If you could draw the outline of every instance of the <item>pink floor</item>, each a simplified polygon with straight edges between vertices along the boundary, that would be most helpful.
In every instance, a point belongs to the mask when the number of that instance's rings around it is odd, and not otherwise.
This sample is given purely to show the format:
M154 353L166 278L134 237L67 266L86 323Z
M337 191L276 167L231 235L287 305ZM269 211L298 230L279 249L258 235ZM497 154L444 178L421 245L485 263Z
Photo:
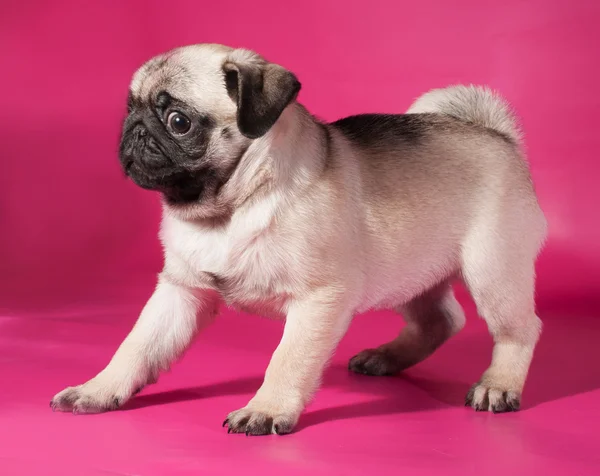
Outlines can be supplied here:
M0 319L0 361L4 383L0 397L0 475L78 475L295 474L486 474L554 474L577 475L600 474L600 320L593 303L544 304L545 331L534 360L521 413L496 415L476 412L463 406L464 394L490 360L491 342L483 322L476 318L467 301L468 324L465 330L422 364L397 377L377 378L350 374L344 365L354 352L387 340L401 326L399 317L385 313L358 317L337 353L321 390L292 435L259 437L229 434L220 426L228 412L244 405L261 383L261 376L281 332L281 323L228 312L204 333L180 363L118 412L89 416L54 413L47 406L52 395L67 385L81 383L102 368L129 329L143 301L108 309L77 309L70 313L6 315Z

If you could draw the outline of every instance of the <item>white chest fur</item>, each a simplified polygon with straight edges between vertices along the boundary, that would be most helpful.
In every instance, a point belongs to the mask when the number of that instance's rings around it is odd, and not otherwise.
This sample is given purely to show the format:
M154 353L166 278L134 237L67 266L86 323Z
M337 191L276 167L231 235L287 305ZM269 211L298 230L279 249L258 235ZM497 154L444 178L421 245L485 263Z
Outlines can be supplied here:
M192 286L208 282L221 293L226 302L246 309L280 313L290 290L289 273L289 262L285 258L286 254L273 221L277 200L274 196L263 200L248 209L235 214L227 225L220 227L207 226L199 223L180 220L165 213L161 229L161 236L165 249L165 270L175 278Z

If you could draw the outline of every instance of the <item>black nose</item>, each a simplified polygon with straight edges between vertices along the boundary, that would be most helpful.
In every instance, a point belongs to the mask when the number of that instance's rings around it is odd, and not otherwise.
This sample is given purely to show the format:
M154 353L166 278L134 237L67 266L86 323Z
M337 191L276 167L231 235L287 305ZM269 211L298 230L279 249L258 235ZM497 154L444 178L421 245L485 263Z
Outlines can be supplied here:
M149 132L146 126L142 123L137 123L124 132L121 147L121 154L123 163L128 164L135 162L142 165L148 169L159 169L164 167L169 162L158 142Z
M125 128L121 139L120 150L121 156L128 162L135 160L139 154L144 145L143 142L148 132L146 128L141 124L137 124L132 127Z
M142 124L138 124L134 127L133 132L134 138L139 140L145 138L148 134L147 128Z

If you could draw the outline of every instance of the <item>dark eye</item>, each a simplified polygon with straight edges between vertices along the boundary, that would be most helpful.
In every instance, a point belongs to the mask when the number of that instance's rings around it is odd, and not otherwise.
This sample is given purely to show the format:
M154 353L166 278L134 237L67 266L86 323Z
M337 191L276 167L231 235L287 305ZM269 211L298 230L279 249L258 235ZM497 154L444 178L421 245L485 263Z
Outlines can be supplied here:
M175 111L175 112L170 113L167 120L167 124L173 133L181 135L186 134L190 130L191 126L190 120L186 116L179 112Z

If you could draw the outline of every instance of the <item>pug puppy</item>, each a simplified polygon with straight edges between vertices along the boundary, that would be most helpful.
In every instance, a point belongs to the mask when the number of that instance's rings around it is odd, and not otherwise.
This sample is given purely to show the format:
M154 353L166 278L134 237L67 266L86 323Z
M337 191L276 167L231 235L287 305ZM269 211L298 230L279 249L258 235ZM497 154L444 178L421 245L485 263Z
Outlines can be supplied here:
M196 334L214 319L221 302L249 311L284 317L286 329L265 373L264 383L246 406L226 416L227 431L254 435L290 433L319 384L323 370L355 314L377 308L395 309L407 322L397 337L377 348L364 350L349 361L350 371L375 376L395 374L423 360L465 325L465 317L451 287L453 280L463 280L495 340L491 365L467 393L466 403L476 410L502 412L517 410L541 325L534 306L534 263L546 236L546 221L536 199L514 115L503 98L485 88L458 86L427 92L403 115L363 114L324 124L296 101L301 84L293 73L253 52L218 45L204 44L180 48L150 60L133 76L120 147L120 162L127 175L140 187L160 192L164 200L160 237L164 246L164 267L155 290L134 327L105 369L85 384L64 389L50 402L53 410L93 413L117 409L148 383L153 383L186 349Z

